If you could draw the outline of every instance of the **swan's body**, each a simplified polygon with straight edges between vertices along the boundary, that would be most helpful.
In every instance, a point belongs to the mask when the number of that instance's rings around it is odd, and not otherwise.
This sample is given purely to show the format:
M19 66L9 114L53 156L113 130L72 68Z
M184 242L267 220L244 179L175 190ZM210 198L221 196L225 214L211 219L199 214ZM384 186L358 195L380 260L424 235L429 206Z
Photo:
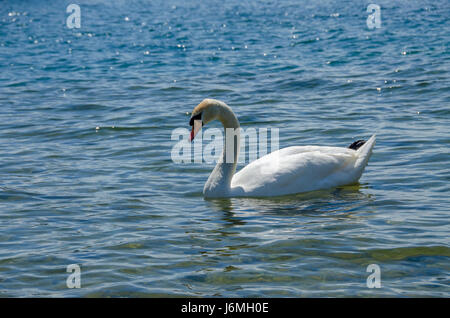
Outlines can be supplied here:
M239 148L239 122L229 106L218 100L206 99L193 110L191 122L193 127L191 135L191 140L202 126L194 125L193 119L201 120L202 125L216 119L220 120L225 128L232 128L236 130L237 142L231 142L226 138L223 152L216 166L207 180L203 191L204 197L227 197L250 196L260 197L285 195L335 187L354 183L359 180L370 157L375 141L375 134L357 150L340 147L304 146L296 146L284 148L264 156L250 163L241 170L235 174ZM230 149L233 154L231 162L227 153Z

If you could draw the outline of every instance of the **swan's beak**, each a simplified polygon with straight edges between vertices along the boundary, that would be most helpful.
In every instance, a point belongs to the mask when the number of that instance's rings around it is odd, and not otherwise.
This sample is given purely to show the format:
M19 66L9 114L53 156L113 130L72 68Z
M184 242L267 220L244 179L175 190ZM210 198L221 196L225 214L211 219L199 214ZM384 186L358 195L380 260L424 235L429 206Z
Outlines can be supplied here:
M190 141L192 142L195 137L202 127L202 125L203 125L201 120L194 120L192 127L192 129L190 135Z

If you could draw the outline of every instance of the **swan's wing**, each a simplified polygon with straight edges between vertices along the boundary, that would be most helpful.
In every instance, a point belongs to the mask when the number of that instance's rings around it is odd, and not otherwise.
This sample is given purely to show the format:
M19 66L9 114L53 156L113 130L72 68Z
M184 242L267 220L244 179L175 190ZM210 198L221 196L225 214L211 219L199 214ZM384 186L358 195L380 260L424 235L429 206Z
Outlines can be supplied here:
M299 147L290 147L282 149L260 158L251 163L234 175L231 184L232 191L241 195L254 195L258 196L277 195L310 191L345 184L351 183L355 177L353 172L355 163L358 157L356 151L348 148L332 147L309 146Z

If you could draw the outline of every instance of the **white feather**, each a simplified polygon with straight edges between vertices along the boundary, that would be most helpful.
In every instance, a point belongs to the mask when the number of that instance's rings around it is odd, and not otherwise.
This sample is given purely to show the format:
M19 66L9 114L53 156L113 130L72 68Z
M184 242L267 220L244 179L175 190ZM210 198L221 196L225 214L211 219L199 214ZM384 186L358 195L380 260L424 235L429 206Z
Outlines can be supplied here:
M285 148L262 157L249 164L233 176L231 183L230 196L274 196L297 193L329 188L354 183L358 181L366 165L375 142L375 134L357 151L348 148L311 146L297 146Z

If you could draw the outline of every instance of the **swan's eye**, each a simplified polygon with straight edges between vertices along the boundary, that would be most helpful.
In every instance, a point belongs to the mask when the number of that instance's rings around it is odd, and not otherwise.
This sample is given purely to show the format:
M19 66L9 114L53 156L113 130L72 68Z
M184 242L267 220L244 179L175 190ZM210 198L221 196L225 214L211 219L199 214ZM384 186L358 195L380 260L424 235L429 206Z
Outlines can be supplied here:
M192 126L194 125L194 121L197 120L201 120L201 117L202 113L200 113L196 115L191 117L190 120L189 125Z

